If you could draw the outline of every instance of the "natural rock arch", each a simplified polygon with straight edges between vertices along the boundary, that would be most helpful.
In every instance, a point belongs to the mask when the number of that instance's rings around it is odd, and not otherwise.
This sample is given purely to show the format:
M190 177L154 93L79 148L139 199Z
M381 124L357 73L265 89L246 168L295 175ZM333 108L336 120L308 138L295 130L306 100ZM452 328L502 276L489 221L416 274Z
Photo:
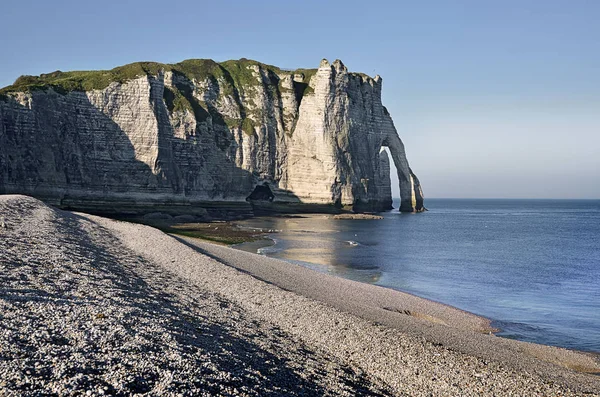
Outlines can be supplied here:
M397 134L388 134L382 143L382 147L387 147L389 150L396 168L399 182L399 186L401 199L399 211L404 212L421 212L425 210L423 203L423 195L419 179L416 176L411 169L406 158L404 145Z

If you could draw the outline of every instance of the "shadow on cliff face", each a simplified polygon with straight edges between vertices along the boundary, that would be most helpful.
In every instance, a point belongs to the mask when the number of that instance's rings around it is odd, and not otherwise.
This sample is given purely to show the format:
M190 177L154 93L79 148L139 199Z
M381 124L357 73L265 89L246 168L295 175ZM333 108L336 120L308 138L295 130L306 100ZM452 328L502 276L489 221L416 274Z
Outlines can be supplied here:
M194 132L184 138L176 137L166 104L167 100L161 86L151 82L150 102L148 106L156 120L149 119L147 124L155 121L157 125L139 129L129 120L131 133L127 133L112 119L117 117L125 126L129 122L111 106L111 100L118 99L118 92L109 93L99 100L102 111L93 104L85 93L77 92L62 95L49 91L33 93L33 108L26 107L13 100L0 104L3 132L0 136L0 193L20 193L34 196L64 208L100 213L107 213L156 211L157 206L166 212L189 213L195 205L229 201L222 205L214 204L213 216L239 211L250 213L251 207L243 201L258 183L256 175L238 167L230 159L231 147L235 142L221 115L205 111L194 98L190 101L196 114L201 109L206 112L204 119L200 119ZM225 129L230 135L226 137L216 137L215 129ZM143 109L135 109L141 114L136 117L143 117Z
M94 107L84 93L72 93L66 96L50 92L33 92L35 106L31 109L11 100L2 115L5 133L0 136L2 149L0 164L3 176L2 187L5 192L23 193L44 196L60 200L71 195L86 191L101 197L114 193L127 193L133 191L159 191L159 181L148 165L136 159L136 153L129 138L114 121Z
M297 213L338 213L342 212L341 207L336 204L315 204L302 202L292 191L280 188L276 188L267 182L263 182L256 185L254 189L250 195L246 197L246 201L251 204L254 214L260 216Z
M197 124L206 123L212 128L214 142L221 151L227 150L234 141L233 135L229 129L225 120L216 108L211 105L210 101L205 102L206 108L201 105L194 95L194 88L193 82L180 72L174 71L174 89L187 100L194 114ZM175 95L169 87L164 86L163 99L170 113L172 113L175 107L174 105ZM233 85L233 93L234 99L243 111L238 90ZM210 81L215 87L219 87L218 82L212 75ZM154 110L159 113L162 110L160 105L156 104ZM231 81L231 77L226 75ZM245 117L244 113L241 117ZM172 128L169 122L169 126Z
M229 162L231 177L230 192L235 192L234 197L246 196L245 201L251 204L254 211L260 207L260 203L264 201L274 202L278 196L285 197L285 202L301 203L300 199L290 191L280 189L274 194L271 190L268 182L259 177L259 173L252 173L236 166L229 160L229 156L234 156L237 143L223 116L210 101L205 101L206 110L194 95L192 82L183 75L178 75L174 80L175 88L187 99L193 109L202 109L202 120L196 128L196 134L202 134L206 130L213 133L214 141L213 149L202 158L208 158L216 153ZM172 146L184 142L183 147L188 141L196 139L197 135L189 136L184 140L175 137L174 127L171 121L172 113L168 114L169 104L165 99L166 108L160 98L160 92L163 87L154 85L151 91L151 97L155 101L154 108L155 115L159 123L159 149L161 139ZM241 100L241 95L232 76L227 69L221 67L222 72L232 91L234 99L240 110L240 118L246 119L246 110ZM270 129L267 134L270 164L270 174L274 175L275 162L273 160L276 156L276 133ZM269 84L277 85L278 77L271 72L262 78L269 80ZM178 164L185 162L177 158L175 153L169 158L176 159L172 168L178 172ZM220 87L216 82L212 81L215 85L216 97L220 96ZM205 162L203 166L215 167L218 162ZM267 91L270 100L274 102L273 92ZM205 169L195 169L194 175L202 173ZM192 145L192 150L196 149L198 145ZM170 90L165 86L165 94ZM197 123L200 118L196 115ZM190 149L189 143L186 150ZM211 170L210 174L215 175ZM162 97L166 97L163 92Z

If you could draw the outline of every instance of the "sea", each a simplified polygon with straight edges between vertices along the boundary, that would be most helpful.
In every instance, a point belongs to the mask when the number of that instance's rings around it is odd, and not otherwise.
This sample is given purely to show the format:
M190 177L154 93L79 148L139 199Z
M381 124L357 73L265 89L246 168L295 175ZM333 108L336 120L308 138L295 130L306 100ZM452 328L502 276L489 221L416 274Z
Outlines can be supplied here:
M425 204L429 211L417 214L400 213L396 210L385 212L381 220L334 220L330 215L314 214L297 217L260 217L240 222L241 226L271 231L268 242L244 243L237 248L281 259L332 275L407 292L465 310L492 320L492 325L500 330L497 336L585 351L600 353L600 200L436 199L427 199Z

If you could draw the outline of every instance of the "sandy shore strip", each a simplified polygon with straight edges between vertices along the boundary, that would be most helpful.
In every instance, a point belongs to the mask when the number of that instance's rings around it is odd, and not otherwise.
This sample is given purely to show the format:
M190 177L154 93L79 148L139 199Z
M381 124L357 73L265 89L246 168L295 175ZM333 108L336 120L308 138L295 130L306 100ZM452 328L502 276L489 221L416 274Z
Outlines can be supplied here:
M600 395L600 377L575 371L600 371L596 356L504 339L486 334L490 324L484 319L450 307L391 290L331 277L277 260L180 237L174 237L147 226L55 210L34 199L22 196L0 196L0 395L96 395L141 393L148 395L398 395L418 396L521 395L556 396Z

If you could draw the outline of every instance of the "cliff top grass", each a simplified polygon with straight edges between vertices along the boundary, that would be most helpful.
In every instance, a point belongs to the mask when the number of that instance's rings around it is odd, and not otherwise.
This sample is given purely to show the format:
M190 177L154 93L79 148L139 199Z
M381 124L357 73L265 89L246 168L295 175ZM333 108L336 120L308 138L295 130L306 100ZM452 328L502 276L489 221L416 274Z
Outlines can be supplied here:
M170 71L181 74L192 80L204 81L208 78L224 78L239 87L254 83L255 80L248 66L254 65L258 66L266 72L267 76L291 74L300 72L309 78L316 73L316 69L298 69L298 71L287 71L274 66L243 58L239 60L231 60L218 63L209 59L192 59L173 64L166 64L154 62L138 62L114 68L110 70L90 71L76 71L66 72L58 71L38 76L31 76L27 75L21 76L11 85L0 89L0 96L5 96L9 93L20 92L27 92L51 88L57 92L64 93L75 91L87 91L104 89L113 82L122 83L146 75L157 75L162 71Z
M89 71L75 71L67 72L57 71L37 76L24 75L19 77L12 85L0 89L0 100L6 99L8 93L27 92L52 88L56 92L64 94L74 91L87 91L104 89L113 82L122 83L146 75L157 75L162 71L170 71L181 74L192 80L203 81L208 78L223 79L228 81L239 89L257 82L248 66L259 66L272 80L274 75L281 76L288 74L303 74L302 83L306 84L305 93L312 91L308 84L318 69L306 69L286 70L256 61L243 58L238 60L230 60L219 63L209 59L190 59L174 64L168 64L153 62L136 62L109 70ZM364 75L361 73L351 73L355 75Z

